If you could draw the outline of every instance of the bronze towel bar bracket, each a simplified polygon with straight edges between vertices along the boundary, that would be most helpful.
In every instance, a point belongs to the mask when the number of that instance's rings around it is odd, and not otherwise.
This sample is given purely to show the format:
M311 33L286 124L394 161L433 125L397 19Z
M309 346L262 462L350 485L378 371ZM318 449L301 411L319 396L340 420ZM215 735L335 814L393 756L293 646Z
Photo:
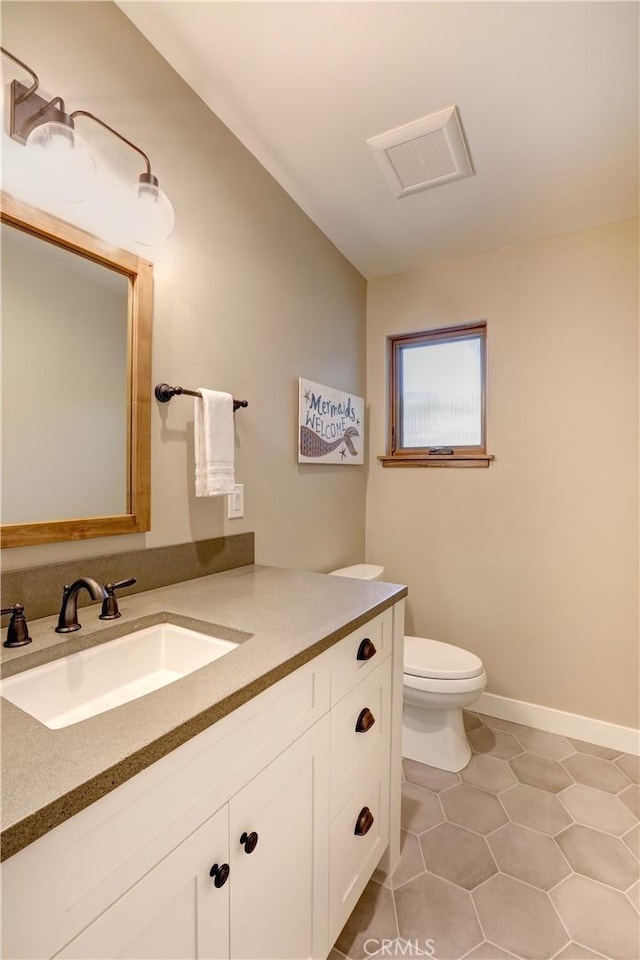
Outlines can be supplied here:
M166 383L160 383L155 386L155 396L158 401L162 403L168 402L175 396L185 395L197 397L201 397L200 392L184 388L181 386L171 386ZM233 406L234 411L240 408L244 408L248 407L248 401L244 400L239 400L233 399Z

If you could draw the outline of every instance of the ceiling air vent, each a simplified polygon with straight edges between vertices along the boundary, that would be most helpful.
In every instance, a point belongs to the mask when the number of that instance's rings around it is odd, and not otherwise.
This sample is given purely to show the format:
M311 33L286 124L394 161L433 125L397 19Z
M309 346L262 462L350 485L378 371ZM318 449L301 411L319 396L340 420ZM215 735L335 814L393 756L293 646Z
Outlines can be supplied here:
M398 197L403 197L453 180L472 176L474 172L462 130L457 107L453 106L367 140L382 171L389 181Z

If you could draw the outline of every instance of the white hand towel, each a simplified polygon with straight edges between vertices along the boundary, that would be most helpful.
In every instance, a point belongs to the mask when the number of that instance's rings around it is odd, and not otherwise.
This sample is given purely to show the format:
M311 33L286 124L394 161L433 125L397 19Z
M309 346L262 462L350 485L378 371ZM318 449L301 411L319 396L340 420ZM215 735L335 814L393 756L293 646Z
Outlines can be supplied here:
M197 497L225 495L233 492L235 483L234 464L234 433L233 398L231 394L198 388L203 398L196 398L195 405L194 438L195 442L195 484Z

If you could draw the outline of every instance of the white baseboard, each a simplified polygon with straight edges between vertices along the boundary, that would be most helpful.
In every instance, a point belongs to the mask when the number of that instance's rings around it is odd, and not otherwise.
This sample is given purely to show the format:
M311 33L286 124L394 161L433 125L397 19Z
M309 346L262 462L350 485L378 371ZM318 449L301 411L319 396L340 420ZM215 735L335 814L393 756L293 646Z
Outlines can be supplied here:
M640 730L562 711L552 708L487 693L483 693L468 709L486 715L530 726L545 731L561 735L635 755L640 755Z

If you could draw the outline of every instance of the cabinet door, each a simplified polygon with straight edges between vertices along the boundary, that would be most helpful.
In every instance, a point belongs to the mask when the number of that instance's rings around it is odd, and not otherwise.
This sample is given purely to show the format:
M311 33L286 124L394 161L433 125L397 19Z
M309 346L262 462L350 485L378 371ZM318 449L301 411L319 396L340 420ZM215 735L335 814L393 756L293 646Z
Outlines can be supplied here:
M328 915L329 729L327 716L317 723L230 801L230 848L232 879L230 887L230 928L231 954L234 960L297 960L326 957L328 950ZM250 854L251 840L240 840L257 833L257 843Z
M226 960L229 956L229 881L217 889L209 872L214 863L221 865L228 863L228 806L225 805L136 884L110 908L55 956L67 960Z

